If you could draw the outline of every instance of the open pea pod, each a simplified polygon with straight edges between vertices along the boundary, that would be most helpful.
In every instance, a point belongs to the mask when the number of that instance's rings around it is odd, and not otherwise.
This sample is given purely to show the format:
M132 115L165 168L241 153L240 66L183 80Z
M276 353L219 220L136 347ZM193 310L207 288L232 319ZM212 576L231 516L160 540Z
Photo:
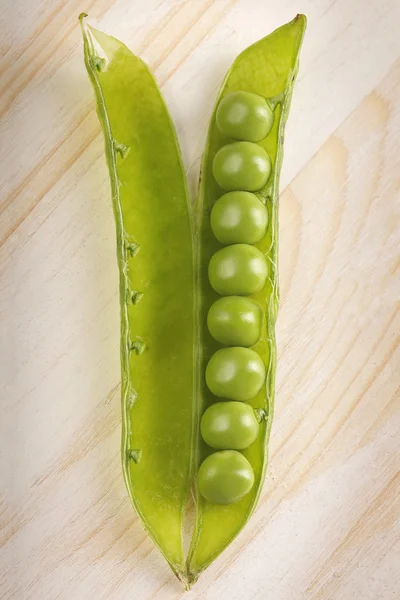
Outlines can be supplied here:
M279 299L277 255L278 251L278 208L279 178L283 155L284 130L290 105L292 90L298 67L299 53L306 25L306 18L299 14L295 19L248 48L237 57L226 77L218 96L215 110L211 118L206 146L202 162L200 187L196 211L198 237L195 251L198 258L199 270L197 280L196 294L200 314L198 339L200 372L197 402L200 406L200 414L217 399L209 391L203 376L211 356L222 347L211 337L207 325L207 313L218 296L209 283L208 268L211 258L221 247L210 228L210 212L216 201L225 191L217 184L213 172L213 164L216 153L231 140L220 131L216 121L217 108L223 98L234 92L241 91L250 92L267 99L274 112L273 126L266 138L256 144L266 150L271 160L271 173L267 184L256 193L268 210L268 225L265 236L256 246L267 258L269 269L266 285L251 297L264 307L265 317L261 339L253 348L262 359L266 368L266 384L250 402L261 420L259 434L255 442L242 452L254 470L254 484L250 492L239 501L229 505L219 505L208 502L197 492L197 521L188 559L188 580L192 581L225 549L243 527L252 513L260 494L267 463L268 442L273 414L276 357L275 328ZM198 447L198 459L200 463L211 451L201 440Z
M186 181L174 128L158 88L146 65L116 39L84 25L81 14L85 62L96 95L98 115L103 129L117 233L117 251L120 279L122 396L122 464L126 485L134 506L149 533L177 575L185 571L182 537L183 517L191 481L193 424L193 358L194 336L193 281L193 250L187 198Z
M223 84L211 122L202 164L201 184L194 215L189 214L186 182L175 132L161 95L146 65L117 40L82 24L86 67L95 91L98 115L103 128L117 232L117 251L120 277L122 394L122 461L125 480L130 497L146 528L177 576L188 586L222 552L243 527L251 514L259 496L266 468L268 439L272 420L276 357L274 328L278 306L277 244L278 230L278 188L283 146L283 136L306 20L302 15L244 51L235 61ZM211 210L226 188L213 171L216 154L233 140L217 126L217 108L222 100L234 92L250 92L267 105L273 117L265 137L245 149L255 156L254 165L267 153L270 173L265 184L255 186L256 199L267 215L263 237L244 248L232 247L243 259L243 253L269 275L248 299L263 312L257 341L246 328L242 348L232 350L247 359L249 352L262 383L248 398L252 380L239 377L227 398L248 401L244 410L234 402L233 409L259 422L255 436L238 452L228 450L231 465L248 465L252 481L238 501L220 504L206 500L207 494L200 494L197 474L199 467L215 452L201 439L200 418L223 394L212 372L218 351L231 344L211 336L207 324L207 315L221 292L208 271L222 245L213 234L210 222ZM193 485L196 504L196 521L188 554L185 560L182 540L186 504ZM230 189L241 189L239 181Z

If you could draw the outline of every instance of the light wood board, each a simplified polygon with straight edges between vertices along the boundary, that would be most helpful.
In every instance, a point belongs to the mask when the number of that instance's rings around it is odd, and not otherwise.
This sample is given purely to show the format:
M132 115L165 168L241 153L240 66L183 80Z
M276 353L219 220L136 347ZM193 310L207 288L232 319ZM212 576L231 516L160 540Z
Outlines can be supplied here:
M0 113L1 117L0 278L0 598L20 600L334 600L393 600L400 597L399 451L400 439L399 281L400 151L400 3L396 0L96 0L0 0ZM233 59L242 49L303 11L309 19L287 133L281 187L280 269L282 300L277 332L279 352L276 411L271 440L270 464L260 503L246 529L204 574L191 592L185 593L144 531L129 502L122 479L120 464L119 309L114 227L102 139L91 88L85 71L77 15L86 9L93 25L119 38L149 63L159 81L177 127L192 191L194 196L205 132L220 82Z

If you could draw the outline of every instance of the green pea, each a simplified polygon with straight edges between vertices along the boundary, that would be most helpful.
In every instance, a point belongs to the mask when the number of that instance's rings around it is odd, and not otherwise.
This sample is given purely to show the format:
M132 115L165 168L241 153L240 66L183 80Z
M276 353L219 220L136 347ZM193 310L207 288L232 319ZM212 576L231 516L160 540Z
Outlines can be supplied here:
M263 254L256 248L252 246L244 244L237 244L223 248L215 253L211 258L208 271L209 278L211 285L216 292L221 295L250 295L259 291L264 287L268 272L268 267L267 262Z
M264 383L266 375L265 365L259 355L254 351L246 348L238 347L219 349L210 359L206 368L206 382L209 389L215 396L229 400L244 401L248 401L255 397L262 387Z
M260 241L264 236L266 231L268 220L268 212L264 204L259 200L255 194L243 191L233 191L224 195L217 200L211 212L211 228L216 238L223 244L230 244L241 243L254 244Z
M263 311L261 307L258 303L251 299L239 296L228 296L219 299L211 305L208 313L207 324L210 333L215 340L227 346L239 346L248 347L252 346L258 342L261 336L261 331L263 315Z
M251 191L257 191L265 186L269 178L271 170L271 162L269 157L265 150L259 145L249 142L242 142L230 143L221 147L215 155L213 165L213 175L219 186L226 191L238 190Z
M260 141L266 137L272 128L274 117L272 109L266 99L260 95L244 91L236 91L224 97L217 108L216 116L216 120L219 130L228 137L238 140L244 140L252 142L256 142Z
M252 489L254 482L254 473L252 467L246 458L240 453L234 450L225 450L211 454L205 459L201 465L198 472L198 482L199 490L202 496L211 503L224 505L236 502L246 495Z
M252 444L255 440L258 434L259 428L259 424L255 416L254 410L248 405L241 402L232 402L218 402L210 406L203 415L201 422L201 433L204 441L211 447L215 449L222 449L243 450Z

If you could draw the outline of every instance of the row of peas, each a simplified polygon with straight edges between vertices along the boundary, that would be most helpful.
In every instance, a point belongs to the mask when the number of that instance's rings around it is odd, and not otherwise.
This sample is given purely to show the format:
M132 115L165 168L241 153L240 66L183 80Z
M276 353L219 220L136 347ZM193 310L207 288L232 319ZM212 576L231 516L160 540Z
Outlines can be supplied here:
M253 245L264 237L268 222L268 211L255 193L266 185L271 173L271 161L265 150L257 143L266 137L272 128L274 116L268 101L259 95L243 91L228 94L219 104L216 115L217 124L222 134L235 141L224 146L216 153L213 164L213 174L217 183L226 193L216 201L211 214L211 228L217 240L225 246L213 255L209 264L209 279L212 287L221 297L210 308L207 321L209 332L214 339L226 347L219 350L211 357L206 369L206 383L212 394L226 401L213 403L203 414L201 422L201 433L206 444L217 451L208 456L199 467L198 482L200 492L205 499L214 504L230 504L239 500L250 491L254 483L254 473L251 465L241 452L256 440L260 426L253 409L247 402L254 398L264 385L266 374L265 366L259 355L250 348L260 340L263 320L263 308L249 296L258 292L264 287L268 273L268 266L265 256Z

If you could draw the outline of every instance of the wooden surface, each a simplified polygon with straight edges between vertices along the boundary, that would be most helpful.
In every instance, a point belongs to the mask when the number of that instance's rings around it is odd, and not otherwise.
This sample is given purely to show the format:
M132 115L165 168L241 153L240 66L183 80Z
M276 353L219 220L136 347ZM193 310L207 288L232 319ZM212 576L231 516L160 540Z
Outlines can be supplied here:
M400 82L399 0L115 0L1 1L1 52L0 387L1 392L0 443L1 461L0 598L22 600L193 600L388 600L400 598L399 455L399 298ZM152 66L177 124L192 191L195 187L206 126L222 77L238 52L299 12L306 12L309 22L288 128L282 181L280 265L282 300L278 329L279 357L276 414L272 432L270 464L260 504L244 532L206 572L191 592L185 594L142 528L127 499L120 468L119 322L114 227L102 138L95 112L93 94L84 68L77 16L85 8L93 24L123 40Z

